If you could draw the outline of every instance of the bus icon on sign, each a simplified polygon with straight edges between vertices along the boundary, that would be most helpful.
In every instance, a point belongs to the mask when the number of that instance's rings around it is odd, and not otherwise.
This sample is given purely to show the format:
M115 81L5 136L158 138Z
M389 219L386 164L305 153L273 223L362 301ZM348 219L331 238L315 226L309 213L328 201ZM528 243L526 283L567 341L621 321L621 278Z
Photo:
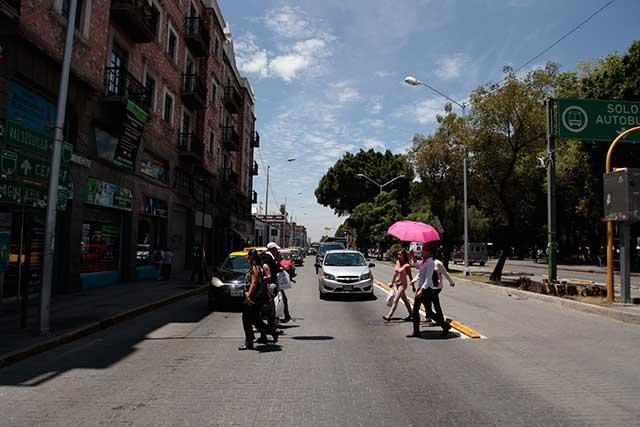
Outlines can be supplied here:
M571 106L564 111L562 117L562 122L564 126L568 131L576 133L581 131L585 129L588 123L588 117L586 112L583 108L576 106Z

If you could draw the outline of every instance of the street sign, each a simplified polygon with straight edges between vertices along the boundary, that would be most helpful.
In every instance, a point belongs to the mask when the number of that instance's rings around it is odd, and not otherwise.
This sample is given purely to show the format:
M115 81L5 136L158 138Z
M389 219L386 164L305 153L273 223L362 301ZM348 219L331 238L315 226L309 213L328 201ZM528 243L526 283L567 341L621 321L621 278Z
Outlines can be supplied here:
M0 173L9 177L17 177L40 181L48 182L50 165L48 162L7 150L3 150L0 154ZM59 176L59 184L62 186L67 186L71 180L70 168L69 162L61 168Z
M640 125L640 102L634 102L615 100L574 99L562 98L557 100L558 111L557 116L558 138L563 139L571 139L597 141L612 141L621 133L630 128ZM627 137L624 141L640 142L640 134L635 133Z
M48 135L36 132L8 119L4 128L4 140L6 144L12 146L49 158L52 152L52 138ZM73 146L68 143L63 143L61 163L66 164L70 162L73 152Z
M47 191L47 187L40 187L28 184L4 180L0 185L0 202L13 203L33 207L42 208L46 207ZM71 192L66 189L58 189L58 209L64 209L67 201L71 196Z

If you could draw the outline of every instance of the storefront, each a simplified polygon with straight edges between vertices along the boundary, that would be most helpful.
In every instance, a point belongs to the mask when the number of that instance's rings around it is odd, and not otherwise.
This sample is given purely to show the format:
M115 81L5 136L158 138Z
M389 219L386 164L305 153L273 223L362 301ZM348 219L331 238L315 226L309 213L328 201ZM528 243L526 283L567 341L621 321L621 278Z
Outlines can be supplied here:
M80 275L83 289L101 287L120 282L122 278L123 260L123 249L127 242L123 241L125 221L125 217L132 209L132 194L130 190L95 178L88 178L84 202L85 206L82 224Z
M147 196L143 196L142 213L141 211L138 220L138 235L136 251L136 277L138 280L145 279L150 279L156 277L156 271L153 264L154 252L167 249L167 228L168 206L166 201Z

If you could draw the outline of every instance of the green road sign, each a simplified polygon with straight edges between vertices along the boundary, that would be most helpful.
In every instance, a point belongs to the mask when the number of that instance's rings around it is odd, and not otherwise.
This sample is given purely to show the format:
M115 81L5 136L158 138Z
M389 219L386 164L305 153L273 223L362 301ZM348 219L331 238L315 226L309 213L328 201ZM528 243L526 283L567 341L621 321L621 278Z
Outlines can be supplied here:
M0 154L0 173L8 177L16 177L25 178L33 180L48 182L50 166L48 162L7 150L3 150ZM59 176L59 185L66 186L71 182L70 166L68 163L62 165Z
M640 126L640 102L635 102L612 100L568 99L557 99L558 111L557 115L558 137L562 139L570 139L612 142L621 132L633 127ZM640 142L640 134L636 133L626 137L624 141Z
M13 203L33 207L42 208L46 208L47 192L47 188L22 183L3 180L0 184L0 202ZM67 201L72 196L71 192L66 189L58 189L58 209L64 209Z
M29 151L36 154L49 158L52 150L52 138L47 135L39 133L10 120L7 120L4 129L4 140L6 144L12 146ZM73 153L73 145L63 142L62 155L61 159L63 164L69 163Z

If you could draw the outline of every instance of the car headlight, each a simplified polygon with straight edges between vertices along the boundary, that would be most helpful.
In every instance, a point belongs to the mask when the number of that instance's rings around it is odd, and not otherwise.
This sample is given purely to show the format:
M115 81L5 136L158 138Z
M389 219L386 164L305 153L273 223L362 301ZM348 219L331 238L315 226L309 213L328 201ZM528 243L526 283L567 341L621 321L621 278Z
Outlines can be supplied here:
M214 287L222 287L224 284L219 278L215 277L214 276L211 280L211 285Z
M366 273L360 276L360 280L367 280L372 278L372 274L369 272L367 273Z
M323 273L323 277L328 280L335 280L335 276L331 274L327 273Z

